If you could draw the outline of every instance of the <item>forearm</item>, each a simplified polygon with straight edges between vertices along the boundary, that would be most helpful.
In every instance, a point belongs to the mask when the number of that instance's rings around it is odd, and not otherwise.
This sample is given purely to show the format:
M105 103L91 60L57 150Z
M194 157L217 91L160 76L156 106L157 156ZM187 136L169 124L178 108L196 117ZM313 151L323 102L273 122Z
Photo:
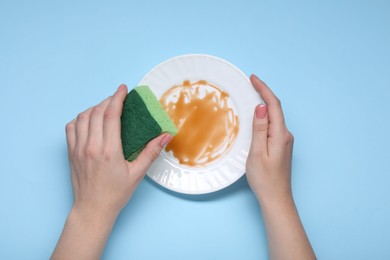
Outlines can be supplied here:
M317 259L311 246L300 219L292 196L286 196L286 197L277 201L273 201L265 199L260 199L260 203L265 224L269 247L269 251L270 259L304 259Z
M63 231L51 258L52 259L99 259L103 251L105 245L116 219L117 214L105 213L94 214L93 212L89 212L72 209L66 221Z

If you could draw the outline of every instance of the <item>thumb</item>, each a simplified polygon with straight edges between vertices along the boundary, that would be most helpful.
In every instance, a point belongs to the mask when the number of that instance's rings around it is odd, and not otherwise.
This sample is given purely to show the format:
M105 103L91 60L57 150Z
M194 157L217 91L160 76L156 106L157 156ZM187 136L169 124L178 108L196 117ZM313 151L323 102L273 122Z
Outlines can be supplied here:
M171 141L172 137L172 136L166 133L155 138L149 142L143 151L142 151L134 162L133 170L134 169L135 169L139 172L145 173L150 166L157 158L160 154L162 150L165 146L167 144Z
M267 106L263 104L259 104L255 109L255 111L253 121L253 126L252 139L250 151L252 154L253 152L256 157L264 152L268 153L268 144L267 146L268 140L268 127L269 125L267 113Z

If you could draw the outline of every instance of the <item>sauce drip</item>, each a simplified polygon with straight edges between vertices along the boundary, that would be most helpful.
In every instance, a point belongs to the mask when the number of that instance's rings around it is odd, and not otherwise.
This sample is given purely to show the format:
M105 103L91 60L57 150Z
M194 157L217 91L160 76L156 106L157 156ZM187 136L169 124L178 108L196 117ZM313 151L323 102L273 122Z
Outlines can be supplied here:
M178 159L181 164L198 167L203 166L215 160L229 151L238 133L239 123L238 117L229 105L229 94L203 80L192 83L186 79L183 84L174 86L165 92L160 100L164 109L165 109L178 128L179 132L166 147L166 151L172 151L174 157Z

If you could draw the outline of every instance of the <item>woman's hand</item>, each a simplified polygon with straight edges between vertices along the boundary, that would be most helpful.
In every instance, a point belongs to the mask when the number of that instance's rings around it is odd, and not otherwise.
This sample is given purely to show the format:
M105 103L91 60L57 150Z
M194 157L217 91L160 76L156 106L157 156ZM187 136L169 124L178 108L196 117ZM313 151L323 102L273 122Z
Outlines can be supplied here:
M293 144L293 137L286 127L281 105L279 100L266 85L266 84L252 74L251 82L264 101L266 105L258 105L255 110L253 124L252 142L246 165L248 181L260 204L267 234L270 259L316 259L314 252L307 237L297 211L293 198L291 188L291 167Z
M164 134L151 141L134 162L129 162L124 159L121 141L121 118L123 103L127 94L127 89L126 85L121 85L112 97L107 98L99 104L81 113L66 126L66 132L71 173L74 196L74 205L69 215L62 234L52 258L87 259L98 259L102 253L106 240L119 213L129 200L137 186L144 176L147 169L158 156L163 148L171 139L170 135Z
M71 122L66 127L67 139L72 180L74 192L74 208L78 210L100 212L110 212L114 214L118 214L128 201L150 165L157 157L166 143L170 141L170 136L167 134L160 136L150 142L146 148L134 162L128 162L124 158L121 141L121 123L120 119L125 98L127 93L127 89L125 85L121 85L118 90L113 96L106 99L99 104L81 113Z

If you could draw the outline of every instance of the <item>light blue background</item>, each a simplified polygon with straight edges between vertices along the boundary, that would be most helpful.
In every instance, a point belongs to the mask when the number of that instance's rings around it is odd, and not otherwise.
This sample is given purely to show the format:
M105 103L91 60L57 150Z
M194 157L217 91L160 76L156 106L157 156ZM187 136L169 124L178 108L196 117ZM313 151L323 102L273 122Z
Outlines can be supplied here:
M258 73L282 100L288 127L295 136L294 164L292 181L296 203L306 230L319 259L390 259L390 137L390 1L177 1L1 1L0 6L0 174L0 259L44 259L49 257L56 243L72 203L72 192L67 159L64 126L81 111L112 94L121 82L132 87L155 65L173 56L190 53L204 53L218 56L232 62L247 74ZM267 259L267 248L261 213L246 181L243 177L235 184L219 193L197 197L179 196L159 188L147 179L142 182L130 203L120 215L103 255L103 259Z

